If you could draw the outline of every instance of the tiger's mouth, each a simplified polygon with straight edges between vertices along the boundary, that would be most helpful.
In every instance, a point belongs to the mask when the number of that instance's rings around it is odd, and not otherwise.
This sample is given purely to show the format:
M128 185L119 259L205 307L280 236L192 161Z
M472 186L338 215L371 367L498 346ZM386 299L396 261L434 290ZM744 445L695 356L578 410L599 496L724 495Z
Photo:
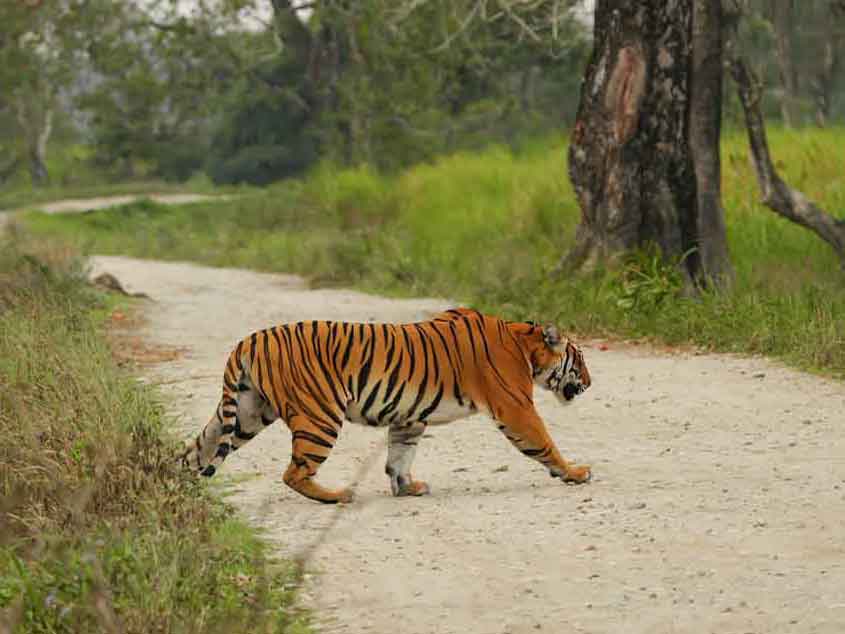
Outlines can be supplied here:
M577 383L568 383L564 385L562 392L564 399L568 402L572 401L575 397L585 392L587 388L586 386L579 382Z

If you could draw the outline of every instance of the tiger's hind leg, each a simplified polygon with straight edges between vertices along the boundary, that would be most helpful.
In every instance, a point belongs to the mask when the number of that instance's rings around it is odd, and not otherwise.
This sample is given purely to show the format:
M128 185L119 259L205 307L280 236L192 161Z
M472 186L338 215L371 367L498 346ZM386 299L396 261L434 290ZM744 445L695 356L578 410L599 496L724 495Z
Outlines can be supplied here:
M385 470L390 479L391 489L394 496L418 496L427 494L431 491L425 482L413 480L410 470L419 441L426 428L425 423L417 422L408 426L390 426L388 433L388 455Z
M189 467L197 470L200 474L208 477L213 476L231 451L235 451L257 435L263 429L274 422L277 417L271 405L259 394L250 381L248 376L243 376L237 387L237 394L226 390L212 418L185 454L183 460Z
M291 461L282 478L287 485L305 497L324 503L350 503L353 499L354 495L351 489L332 490L322 487L314 479L321 465L327 458L338 436L339 426L326 421L315 421L308 417L297 414L292 416L286 421L292 433L292 454Z
M585 465L574 465L563 458L548 432L542 419L533 408L527 411L500 411L500 418L495 421L498 428L522 454L539 462L548 468L551 476L561 478L564 482L583 483L589 481L591 477L590 467Z

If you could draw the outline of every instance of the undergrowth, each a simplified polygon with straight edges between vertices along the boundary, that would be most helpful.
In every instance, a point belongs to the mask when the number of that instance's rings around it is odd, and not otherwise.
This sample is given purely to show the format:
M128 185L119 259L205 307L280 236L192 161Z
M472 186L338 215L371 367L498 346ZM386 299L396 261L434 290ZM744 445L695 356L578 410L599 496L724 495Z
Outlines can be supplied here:
M166 419L154 393L116 365L103 338L102 320L113 302L84 283L81 265L71 251L40 245L36 251L6 242L0 244L0 435L0 556L0 631L22 633L119 632L123 633L266 632L302 631L306 624L290 608L298 573L294 566L272 560L263 542L224 505L177 465L177 445L165 431Z
M580 334L651 338L669 343L691 343L716 350L774 355L798 366L845 374L845 278L829 248L810 232L780 218L761 205L744 135L731 133L723 141L723 187L730 248L737 279L731 291L691 297L678 291L675 279L646 253L621 270L577 277L551 277L550 272L572 244L580 213L566 176L565 141L547 139L523 145L517 152L495 147L476 153L455 154L386 177L366 167L341 170L325 164L304 180L282 183L229 201L172 208L142 202L119 209L66 217L28 216L27 225L40 234L68 238L86 250L305 274L316 284L347 285L402 295L436 294L511 317L555 320ZM786 180L832 213L845 214L845 129L787 131L770 129L771 150Z

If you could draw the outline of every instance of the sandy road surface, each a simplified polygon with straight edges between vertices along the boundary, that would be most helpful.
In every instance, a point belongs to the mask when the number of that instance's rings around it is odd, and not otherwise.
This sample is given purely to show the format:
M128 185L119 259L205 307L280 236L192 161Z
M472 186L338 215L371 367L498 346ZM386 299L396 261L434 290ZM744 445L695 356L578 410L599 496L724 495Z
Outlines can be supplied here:
M171 204L175 205L206 201L212 199L225 199L225 196L211 196L191 193L161 194L151 193L153 194L137 194L91 198L67 199L41 203L35 203L22 208L5 211L0 210L0 233L12 219L14 214L33 209L37 209L49 214L70 213L77 213L123 205L146 198L162 204Z
M415 499L391 499L383 469L385 453L382 431L347 424L338 445L319 475L329 485L347 484L368 457L374 464L358 487L359 501L347 507L320 506L299 496L282 485L280 476L289 459L289 434L282 424L274 425L227 461L222 471L238 490L232 501L279 543L283 552L296 556L316 541L325 526L333 526L314 553L303 603L314 608L325 632L418 634L559 632L690 633L845 633L845 386L781 368L764 360L688 355L658 356L645 350L584 347L595 385L566 410L541 393L537 403L565 456L593 464L595 480L589 485L567 486L549 478L539 466L519 455L483 416L431 430L421 444L414 473L431 484L432 496ZM309 291L298 278L110 257L95 258L94 269L113 272L130 291L145 291L157 301L147 304L145 334L155 343L188 348L180 359L153 367L151 376L161 381L189 436L205 423L219 398L219 375L232 344L252 330L279 322L316 318L405 321L422 318L444 305L434 300L397 301L338 290Z
M123 205L142 199L149 199L162 204L170 204L174 205L205 201L212 199L221 199L226 197L187 193L165 194L149 193L151 194L136 194L102 197L58 200L52 202L36 203L17 210L13 210L9 213L31 209L38 209L48 214L75 213Z

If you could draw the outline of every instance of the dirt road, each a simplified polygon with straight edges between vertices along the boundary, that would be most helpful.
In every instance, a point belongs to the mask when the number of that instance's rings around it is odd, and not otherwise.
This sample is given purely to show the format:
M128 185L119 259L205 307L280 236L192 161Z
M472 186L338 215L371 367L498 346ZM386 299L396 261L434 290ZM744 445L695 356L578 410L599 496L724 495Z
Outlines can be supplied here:
M663 356L635 348L584 346L594 386L566 410L539 393L538 406L565 456L594 465L594 481L590 485L565 486L519 455L483 416L431 430L419 449L414 473L431 484L431 497L392 499L383 469L385 453L382 431L348 425L320 476L329 485L348 484L366 460L373 465L358 486L358 501L347 507L322 506L302 498L280 483L289 458L289 434L277 423L228 460L222 471L236 493L230 499L292 557L308 550L331 527L314 552L302 603L314 608L323 632L406 634L566 632L617 633L843 633L845 623L845 387L758 359L682 354ZM346 291L309 289L296 277L98 256L93 267L115 274L129 290L151 295L144 332L152 343L187 348L184 356L151 369L189 436L197 432L216 406L223 363L234 342L253 330L283 321L317 318L402 321L420 319L447 304L434 300L391 300Z
M35 203L22 208L4 211L0 209L0 234L4 230L6 225L12 221L14 215L20 212L36 209L48 214L77 213L123 205L139 200L147 198L161 204L168 204L177 205L216 199L221 200L227 198L226 196L214 196L186 193L164 194L152 193L150 194L135 194L92 198L66 199L40 203Z

